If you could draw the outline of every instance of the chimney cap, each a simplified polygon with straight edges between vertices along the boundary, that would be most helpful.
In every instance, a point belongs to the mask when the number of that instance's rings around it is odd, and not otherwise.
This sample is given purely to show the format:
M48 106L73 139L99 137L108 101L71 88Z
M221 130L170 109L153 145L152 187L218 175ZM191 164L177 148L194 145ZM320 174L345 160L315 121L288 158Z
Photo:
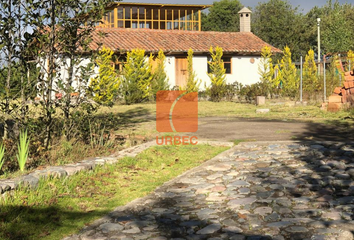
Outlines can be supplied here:
M244 13L251 13L253 12L246 7L244 7L238 12L239 14Z

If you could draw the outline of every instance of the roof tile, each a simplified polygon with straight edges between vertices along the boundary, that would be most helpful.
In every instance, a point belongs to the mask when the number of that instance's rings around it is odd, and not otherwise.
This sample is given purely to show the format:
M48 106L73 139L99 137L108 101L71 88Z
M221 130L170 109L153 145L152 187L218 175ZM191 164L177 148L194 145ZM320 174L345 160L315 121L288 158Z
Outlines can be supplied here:
M98 43L101 43L115 51L130 51L137 48L143 49L149 52L157 52L161 49L165 52L187 52L191 47L195 53L208 52L211 46L214 47L218 46L223 48L223 52L244 54L248 53L259 54L264 46L270 46L273 53L280 53L282 51L268 44L252 33L238 32L218 32L204 31L162 30L140 29L106 28L99 28L94 31L93 36L93 41L91 44L91 49L98 49ZM103 38L99 36L99 32L104 33L105 37Z

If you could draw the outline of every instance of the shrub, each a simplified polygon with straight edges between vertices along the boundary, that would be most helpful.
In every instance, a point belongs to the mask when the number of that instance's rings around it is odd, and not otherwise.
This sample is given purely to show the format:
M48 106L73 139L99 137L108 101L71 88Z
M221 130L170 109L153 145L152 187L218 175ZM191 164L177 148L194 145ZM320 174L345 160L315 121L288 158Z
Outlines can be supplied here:
M151 67L152 56L147 60L145 54L145 50L139 49L133 49L132 51L127 53L127 62L124 66L123 71L124 76L122 84L122 93L124 97L126 104L140 103L148 99L151 92L150 88L151 86L151 82L153 77L152 72L152 65Z
M270 96L274 93L274 89L276 88L273 81L274 70L271 55L272 57L271 48L267 46L266 46L262 48L261 55L261 59L258 68L258 72L261 77L260 78L262 84L264 88L265 96Z
M275 79L274 84L276 86L280 86L282 89L283 95L287 96L291 98L295 98L297 95L299 91L299 77L297 74L297 70L294 63L292 62L291 57L291 52L290 48L286 46L284 49L284 54L279 64L280 68L278 73L278 77Z
M156 97L156 93L161 90L168 90L169 88L168 79L165 70L165 56L162 50L160 50L156 59L156 67L153 71L152 77L151 88L152 93L151 94L153 99L157 98Z
M91 79L88 91L93 95L93 100L101 105L112 106L116 97L117 97L118 91L121 81L118 73L114 69L113 65L112 56L114 52L108 48L103 47L99 52L96 62L99 67L99 75Z
M210 93L211 101L217 102L221 100L224 94L225 89L226 79L225 70L222 58L223 54L223 51L221 47L216 47L214 53L214 49L211 47L209 51L210 51L211 56L211 60L212 61L208 62L211 72L208 75L211 81L211 86L209 90L208 88L209 95Z
M190 93L191 92L198 92L201 81L202 80L197 79L195 71L193 71L193 50L191 49L188 50L188 55L187 60L188 64L187 68L188 76L186 86L185 88L186 92Z
M314 58L314 52L311 48L311 50L309 50L307 56L306 54L305 61L303 67L303 87L304 91L311 95L315 93L320 91L320 88L319 79L317 75L317 67Z

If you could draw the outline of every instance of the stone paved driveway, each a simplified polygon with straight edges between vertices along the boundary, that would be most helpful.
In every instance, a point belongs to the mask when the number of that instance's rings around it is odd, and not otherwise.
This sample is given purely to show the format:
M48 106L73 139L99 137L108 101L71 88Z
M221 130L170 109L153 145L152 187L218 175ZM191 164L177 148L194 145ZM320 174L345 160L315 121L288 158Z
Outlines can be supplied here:
M221 239L253 239L335 239L344 240L353 239L354 220L354 145L335 143L318 144L312 143L278 142L274 143L255 142L251 143L242 143L198 167L165 184L147 197L136 200L125 206L118 207L115 211L82 230L79 234L66 238L66 240L111 239L210 239L214 240Z

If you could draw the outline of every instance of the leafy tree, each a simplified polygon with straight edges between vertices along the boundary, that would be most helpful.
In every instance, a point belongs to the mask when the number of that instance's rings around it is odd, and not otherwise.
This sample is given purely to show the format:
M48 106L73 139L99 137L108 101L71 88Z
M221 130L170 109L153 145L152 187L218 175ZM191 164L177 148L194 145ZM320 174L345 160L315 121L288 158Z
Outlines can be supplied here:
M216 31L231 32L235 32L239 31L240 24L239 21L239 17L238 12L242 9L242 5L239 0L223 0L219 1L215 1L209 9L209 14L202 16L202 31Z
M163 51L161 50L160 50L156 59L156 66L154 70L153 68L153 75L151 85L152 96L155 100L156 96L156 93L161 90L168 90L169 88L168 79L165 70L165 58L166 58Z
M223 54L223 49L220 47L216 47L214 52L213 46L212 48L211 46L209 51L211 56L211 60L212 61L208 62L210 70L212 70L208 74L209 77L211 81L210 96L212 101L216 101L217 102L221 100L223 96L225 88L226 82L226 77L225 72L226 72L222 58Z
M266 2L259 2L253 13L252 20L252 31L258 36L266 42L282 50L285 46L289 46L294 51L294 58L298 59L302 52L301 51L306 43L303 39L307 30L303 28L305 21L303 16L298 13L298 8L291 5L288 1L282 0L270 0Z
M99 52L96 62L99 67L99 72L97 76L91 79L90 84L89 90L92 95L93 93L93 100L98 103L104 105L108 106L112 106L117 95L120 84L121 83L119 74L114 70L112 57L114 53L110 48L103 47Z
M303 67L303 90L311 94L312 94L318 91L320 86L319 81L317 74L317 67L314 58L314 52L311 48L306 56Z
M37 30L32 34L35 39L36 45L32 45L31 52L36 57L37 63L41 68L42 71L37 81L38 94L41 98L40 105L42 109L41 114L41 118L45 126L44 131L45 138L44 142L46 149L50 144L54 127L53 119L55 114L62 114L64 121L64 134L68 140L72 137L75 132L74 130L81 126L78 120L77 116L81 116L85 113L90 114L94 108L84 99L89 80L93 72L92 69L94 59L94 55L87 55L92 33L95 30L97 22L102 18L108 0L102 0L95 1L91 0L74 1L66 0L43 0L41 1L31 1L31 8L27 8L31 15L31 27ZM62 94L61 99L56 99L55 94ZM57 106L62 110L57 112ZM61 74L64 70L67 74Z
M331 0L328 0L326 5L322 8L321 37L321 41L323 45L325 52L343 52L348 50L354 47L354 42L352 39L354 32L352 29L352 25L349 24L349 21L347 21L345 11L350 7L346 5L342 5L336 0L333 4Z
M299 90L299 80L297 75L297 71L294 63L292 62L291 57L291 51L290 49L287 45L284 49L284 54L281 60L280 59L279 67L280 71L278 73L276 84L277 84L283 87L282 88L283 94L289 97L294 98L296 97Z
M145 54L145 50L139 49L133 49L132 51L127 53L127 62L124 66L123 72L124 74L123 80L122 87L124 97L127 104L139 103L144 101L148 99L150 91L151 82L153 77L152 72L151 60L152 56L147 60Z
M274 71L272 59L272 55L271 48L267 46L262 47L261 58L258 68L258 73L259 73L261 77L260 79L263 86L264 91L267 95L271 95L273 92L274 86L273 81Z
M201 80L198 79L194 70L193 69L193 51L191 48L188 50L187 63L187 70L188 74L187 81L185 88L185 89L188 93L193 92L198 92L201 81Z
M354 5L346 3L341 5L337 0L333 2L332 0L328 0L326 4L322 7L315 7L309 11L306 15L306 22L305 29L307 29L306 35L307 33L306 39L309 44L314 47L315 53L318 51L317 46L317 18L321 18L320 28L321 30L321 55L328 53L332 53L348 51L354 47L354 41L352 37L354 33L352 26L354 25Z

